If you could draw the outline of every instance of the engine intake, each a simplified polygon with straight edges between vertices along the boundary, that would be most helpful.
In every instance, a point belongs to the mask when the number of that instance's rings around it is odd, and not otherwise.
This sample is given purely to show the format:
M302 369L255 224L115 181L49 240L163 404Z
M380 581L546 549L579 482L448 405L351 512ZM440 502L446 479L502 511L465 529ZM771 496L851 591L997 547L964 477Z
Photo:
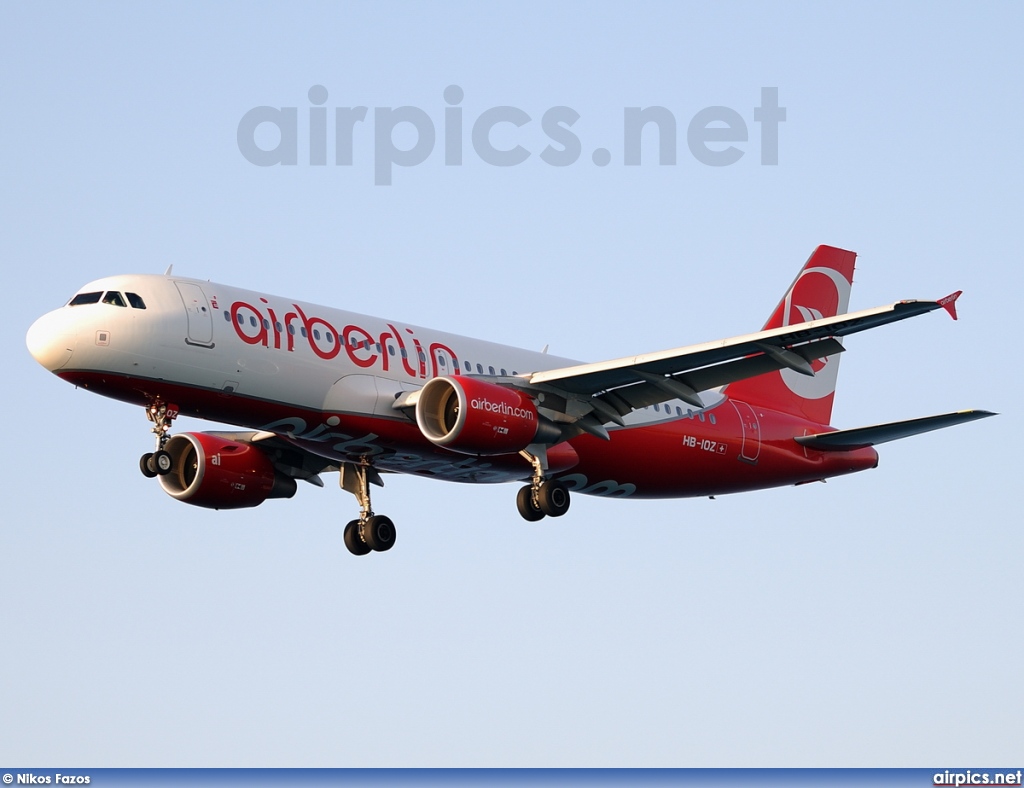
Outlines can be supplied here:
M176 499L197 506L216 509L233 509L257 506L269 498L291 498L296 492L296 480L277 472L268 457L260 450L252 445L203 433L180 433L170 438L164 448L172 457L171 473L158 477L163 490Z
M416 405L416 421L422 433L434 444L461 453L475 455L498 455L518 452L537 440L552 442L560 437L560 432L554 424L540 417L532 399L522 392L470 377L457 376L432 378L422 389Z

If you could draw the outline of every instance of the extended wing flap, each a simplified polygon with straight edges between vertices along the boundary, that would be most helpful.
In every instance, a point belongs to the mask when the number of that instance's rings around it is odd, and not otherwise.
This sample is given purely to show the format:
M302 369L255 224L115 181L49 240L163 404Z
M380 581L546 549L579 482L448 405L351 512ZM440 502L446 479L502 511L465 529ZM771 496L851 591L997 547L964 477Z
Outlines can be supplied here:
M751 356L771 357L764 346L769 345L780 349L795 350L817 340L845 336L926 313L945 306L939 301L901 301L888 306L806 322L718 341L647 354L535 373L529 376L529 383L556 385L559 389L575 394L589 395L637 383L636 371L659 375L677 375ZM786 365L778 358L773 358L774 366L766 367L766 372ZM708 386L693 386L699 390Z
M993 412L982 410L968 410L871 426L795 437L796 442L807 447L821 451L848 451L875 445L979 419L997 415Z
M784 360L764 353L687 372L673 377L695 391L707 391L740 380L775 371L788 365ZM675 395L649 382L644 382L615 389L614 394L624 400L633 408L641 408L674 399ZM844 348L837 339L825 339L799 346L792 350L807 362L843 352Z

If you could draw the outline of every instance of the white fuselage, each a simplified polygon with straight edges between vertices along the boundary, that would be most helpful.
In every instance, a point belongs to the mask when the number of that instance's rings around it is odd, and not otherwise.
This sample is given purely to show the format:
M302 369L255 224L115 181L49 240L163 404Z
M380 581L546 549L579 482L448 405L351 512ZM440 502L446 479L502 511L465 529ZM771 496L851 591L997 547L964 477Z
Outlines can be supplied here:
M398 395L421 388L429 378L455 374L506 377L575 365L576 361L403 323L199 280L157 275L123 275L96 280L81 288L79 293L130 293L140 296L146 308L98 302L60 308L40 318L28 333L28 346L42 365L79 385L131 402L182 400L182 413L289 436L305 449L329 458L341 457L356 447L369 451L381 468L461 481L500 482L524 477L530 467L517 456L500 460L453 455L422 440L408 415L392 407ZM676 401L628 414L628 426L662 423L693 415L693 408ZM723 402L715 393L705 398L711 408ZM186 404L202 393L201 405Z

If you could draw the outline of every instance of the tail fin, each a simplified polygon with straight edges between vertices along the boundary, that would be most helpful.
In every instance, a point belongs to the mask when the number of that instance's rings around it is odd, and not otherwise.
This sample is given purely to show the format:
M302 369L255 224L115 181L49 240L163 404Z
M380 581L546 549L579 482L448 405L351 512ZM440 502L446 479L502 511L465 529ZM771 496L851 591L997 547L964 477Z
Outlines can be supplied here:
M853 252L823 245L815 249L763 328L772 329L847 312L856 256ZM830 424L840 356L836 354L811 363L816 375L810 377L785 369L730 384L726 389L729 398L804 417L823 425Z

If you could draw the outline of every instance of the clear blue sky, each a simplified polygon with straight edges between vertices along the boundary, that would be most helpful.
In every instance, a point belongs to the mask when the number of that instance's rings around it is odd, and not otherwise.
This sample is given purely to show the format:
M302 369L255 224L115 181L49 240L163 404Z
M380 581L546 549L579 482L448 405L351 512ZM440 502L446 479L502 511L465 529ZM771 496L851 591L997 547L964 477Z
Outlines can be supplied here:
M818 766L937 766L1006 763L1022 752L1024 549L1020 512L1021 379L1012 326L1019 312L1023 13L1016 4L517 3L513 4L239 3L178 5L6 3L0 33L0 252L8 297L3 331L4 513L0 535L0 761L90 766ZM355 500L330 485L244 512L207 512L176 503L138 473L137 457L152 444L144 411L74 390L37 366L23 346L27 327L89 280L113 273L174 271L593 361L756 330L817 243L860 253L852 309L964 290L958 324L937 313L848 340L833 420L843 428L976 406L1003 412L1000 417L882 447L879 469L825 484L710 499L634 503L577 497L567 518L528 525L515 512L513 486L477 488L390 477L374 504L399 524L399 543L391 554L354 560L341 543ZM437 144L422 165L394 168L392 186L374 186L374 108L418 106L437 127ZM258 168L241 156L235 135L242 116L256 106L298 107L298 165ZM309 90L326 87L326 107L369 107L354 133L352 167L309 165ZM735 109L750 132L739 161L723 168L701 164L685 144L689 119L709 105ZM654 137L644 139L642 166L623 165L623 108L665 106L678 121L677 164L659 167ZM495 145L531 151L520 166L492 167L473 152L470 126L487 108L519 107L532 122L495 129ZM543 162L542 114L557 105L575 109L580 160L563 168ZM761 128L753 118L764 86L779 88L779 165L760 165ZM444 90L463 88L464 164L444 166ZM597 147L612 153L605 168L591 161ZM416 142L406 126L394 135L404 148Z

